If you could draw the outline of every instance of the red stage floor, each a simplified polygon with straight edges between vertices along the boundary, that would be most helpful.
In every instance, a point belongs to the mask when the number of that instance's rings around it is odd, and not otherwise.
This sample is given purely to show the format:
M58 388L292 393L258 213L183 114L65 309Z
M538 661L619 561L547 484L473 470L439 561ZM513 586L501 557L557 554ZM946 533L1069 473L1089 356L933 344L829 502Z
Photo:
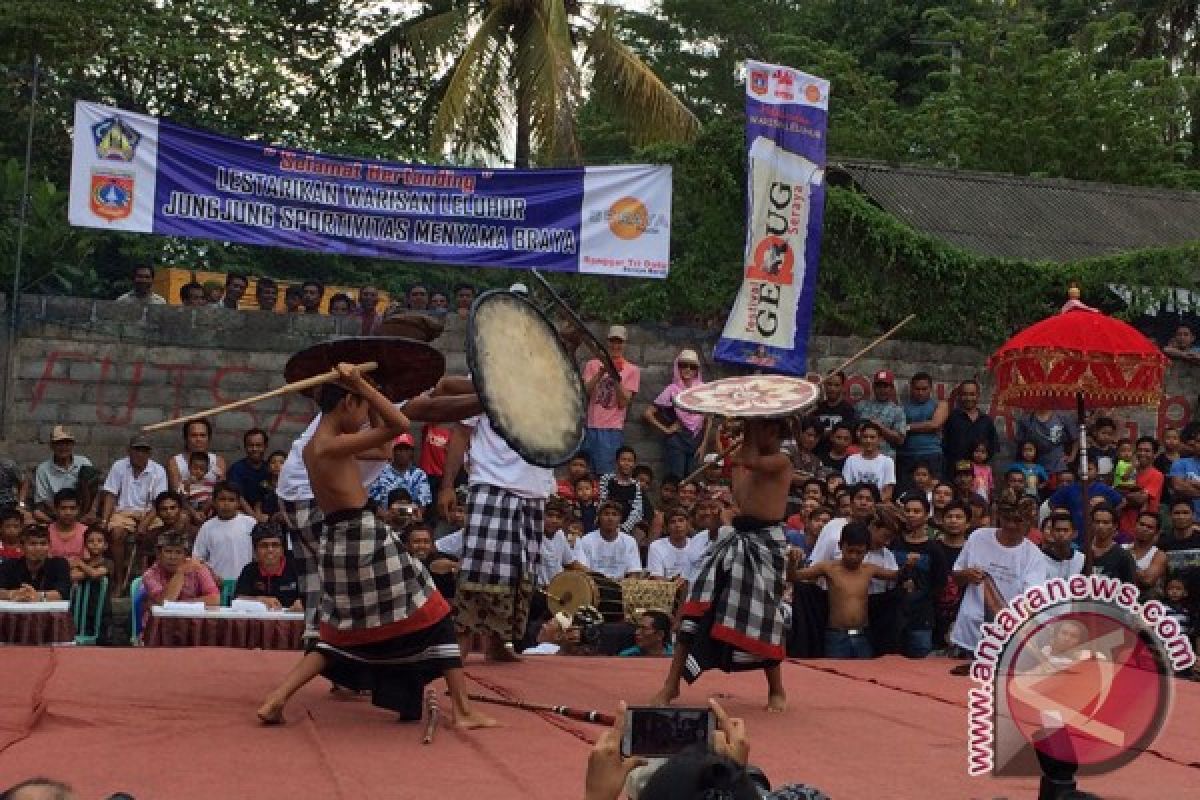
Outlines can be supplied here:
M0 787L40 773L70 782L86 800L125 790L140 800L234 797L310 799L339 798L524 798L528 800L567 800L581 796L588 748L599 730L591 725L488 705L505 728L467 733L441 728L433 746L420 745L421 726L401 725L363 700L335 700L319 680L296 697L284 727L262 728L252 714L259 700L296 660L296 654L200 649L2 648L0 660ZM1034 780L971 778L965 773L966 679L947 675L948 661L887 658L869 662L804 662L785 665L785 679L793 709L786 715L769 715L761 709L766 690L760 675L710 675L684 691L682 701L698 703L717 694L730 712L745 717L752 742L751 758L777 783L803 781L822 788L834 798L1023 798L1036 796ZM517 665L467 664L475 692L496 688L529 701L613 710L618 700L644 701L662 679L664 660L541 658ZM1107 798L1200 797L1200 685L1179 683L1173 715L1153 750L1116 773L1087 780L1084 785Z

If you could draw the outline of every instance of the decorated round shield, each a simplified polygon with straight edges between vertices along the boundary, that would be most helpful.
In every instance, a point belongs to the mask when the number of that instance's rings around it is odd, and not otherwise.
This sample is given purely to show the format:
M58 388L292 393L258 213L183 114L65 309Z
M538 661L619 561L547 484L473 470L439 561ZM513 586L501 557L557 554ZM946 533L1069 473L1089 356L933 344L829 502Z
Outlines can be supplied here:
M820 395L820 386L804 379L777 375L754 375L733 377L709 382L680 391L673 399L677 407L687 412L743 418L762 418L785 417L801 413L818 403Z
M325 342L294 353L285 366L284 374L287 382L291 383L331 371L339 363L360 364L375 361L380 366L367 376L379 387L381 392L394 402L409 399L434 386L445 372L445 360L441 353L426 343L398 337L352 337Z
M493 428L526 462L543 467L554 467L566 462L582 446L587 399L580 373L549 321L536 307L518 295L504 291L491 291L480 295L472 306L467 335L467 359L473 383Z

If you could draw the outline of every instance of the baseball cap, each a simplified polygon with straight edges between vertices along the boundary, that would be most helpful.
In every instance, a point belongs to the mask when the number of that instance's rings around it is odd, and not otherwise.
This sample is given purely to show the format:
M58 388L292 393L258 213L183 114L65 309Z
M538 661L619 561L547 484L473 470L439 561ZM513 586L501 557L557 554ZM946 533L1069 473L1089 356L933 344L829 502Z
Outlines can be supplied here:
M153 449L149 439L142 434L136 434L130 438L129 449Z
M523 283L518 282L513 284L509 287L509 291L512 293L528 297L529 293L528 287Z
M873 383L882 383L890 385L894 385L894 375L892 371L888 370L881 370L876 372L873 379Z
M50 440L53 443L63 441L75 441L75 437L71 433L65 426L59 425L55 425L52 430Z
M395 437L393 441L393 445L414 447L414 439L410 433L404 433Z
M689 349L684 349L679 354L677 358L677 363L686 364L699 365L699 357L695 350Z
M971 462L967 460L960 460L955 463L955 472L973 472L973 466Z
M627 334L626 327L622 325L612 325L609 329L607 337L609 339L618 339L622 341L627 341Z

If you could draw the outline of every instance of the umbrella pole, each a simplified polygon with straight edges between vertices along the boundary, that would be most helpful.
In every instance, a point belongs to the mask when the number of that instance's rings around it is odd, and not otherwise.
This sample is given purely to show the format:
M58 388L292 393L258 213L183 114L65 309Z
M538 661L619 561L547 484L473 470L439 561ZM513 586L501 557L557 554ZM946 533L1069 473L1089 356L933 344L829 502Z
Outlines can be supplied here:
M1091 573L1093 558L1093 546L1092 531L1090 523L1090 510L1087 461L1087 435L1084 392L1076 392L1077 415L1079 427L1079 480L1081 487L1081 495L1082 511L1081 518L1082 524L1081 539L1083 544L1085 560L1082 574L1087 575Z

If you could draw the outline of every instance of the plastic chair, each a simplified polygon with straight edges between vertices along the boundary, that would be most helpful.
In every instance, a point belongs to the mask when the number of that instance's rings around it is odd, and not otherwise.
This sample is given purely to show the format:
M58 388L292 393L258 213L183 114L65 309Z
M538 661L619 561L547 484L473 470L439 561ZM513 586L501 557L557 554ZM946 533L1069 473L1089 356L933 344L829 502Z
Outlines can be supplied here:
M226 579L222 581L220 599L220 604L227 607L231 605L235 593L237 581L234 579Z
M75 639L76 645L96 645L103 622L104 607L107 598L108 578L102 577L98 580L81 581L72 587L70 599L70 607L75 628L77 632ZM95 586L95 612L89 634L88 618L93 592Z
M143 578L139 576L133 580L130 588L131 610L132 615L131 624L131 645L136 646L141 645L142 625L142 615L143 607L146 597L146 593L143 587Z

